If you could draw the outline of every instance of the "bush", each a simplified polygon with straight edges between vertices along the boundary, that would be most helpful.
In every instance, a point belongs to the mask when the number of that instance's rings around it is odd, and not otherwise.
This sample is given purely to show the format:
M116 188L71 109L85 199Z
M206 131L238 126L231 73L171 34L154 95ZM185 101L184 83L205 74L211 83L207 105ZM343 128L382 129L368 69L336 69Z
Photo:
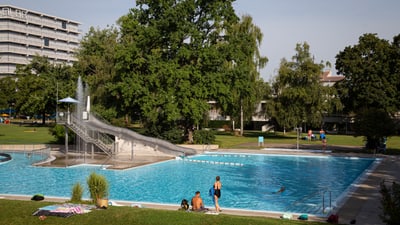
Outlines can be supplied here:
M180 129L176 128L172 128L171 130L164 131L161 136L162 136L162 139L166 140L174 144L179 144L183 142L183 131Z
M207 130L196 130L195 132L194 130L193 139L195 144L210 144L214 143L215 139L215 134L213 131Z
M71 202L76 203L80 203L82 200L83 190L84 190L82 185L79 182L75 184L74 185L72 189L72 191Z
M89 176L87 180L88 190L89 188L90 198L94 201L92 202L96 203L98 199L103 199L108 197L109 191L109 187L108 182L105 177L94 172L92 172Z
M65 127L62 125L61 125L58 124L54 126L49 128L49 133L53 136L54 136L56 140L55 141L56 144L64 144L65 142ZM75 143L74 142L74 135L69 135L68 140L69 144ZM68 129L69 130L69 134L71 134L73 132Z
M380 215L382 221L389 225L392 225L399 224L400 218L400 185L395 182L393 182L391 187L388 187L385 185L385 181L382 181L380 186L381 186L380 194L382 195L381 202L383 214Z

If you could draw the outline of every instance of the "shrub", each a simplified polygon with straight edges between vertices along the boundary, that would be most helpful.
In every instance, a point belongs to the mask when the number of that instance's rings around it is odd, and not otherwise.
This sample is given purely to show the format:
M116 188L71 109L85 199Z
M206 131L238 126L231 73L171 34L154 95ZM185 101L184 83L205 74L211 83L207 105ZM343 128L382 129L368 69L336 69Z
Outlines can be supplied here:
M163 132L161 136L163 137L161 138L175 144L179 144L183 142L183 131L180 129L177 128L173 128L169 130Z
M215 139L215 134L213 131L209 130L196 130L195 132L194 130L193 139L195 144L209 144L214 143Z
M75 184L74 185L72 189L72 191L71 202L78 203L82 201L83 190L85 189L83 187L79 182Z
M88 190L89 188L90 198L94 201L92 202L96 203L98 199L103 199L108 197L109 191L109 187L107 179L102 175L92 172L89 176L87 180Z
M55 141L56 144L64 144L65 142L65 127L62 125L57 124L57 125L54 126L49 128L49 133L54 136L56 140ZM68 140L69 144L75 143L74 142L74 135L69 135ZM73 133L68 129L69 130L69 134Z
M380 215L382 221L389 225L392 225L399 224L400 218L400 185L395 182L393 182L391 187L387 187L385 184L385 181L382 181L380 186L381 186L380 192L382 196L381 201L382 208L383 214Z

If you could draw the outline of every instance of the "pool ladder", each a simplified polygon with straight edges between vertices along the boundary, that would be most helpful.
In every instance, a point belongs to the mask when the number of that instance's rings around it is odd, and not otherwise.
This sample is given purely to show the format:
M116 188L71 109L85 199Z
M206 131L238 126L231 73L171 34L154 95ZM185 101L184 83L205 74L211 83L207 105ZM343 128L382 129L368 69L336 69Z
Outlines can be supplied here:
M328 213L331 211L332 211L332 191L331 191L327 189L328 190L323 190L322 193L322 212L323 214ZM329 196L329 206L327 211L325 205L326 200L325 202L325 197L328 192Z
M300 204L307 199L317 196L320 194L322 194L322 214L326 214L332 211L332 191L328 189L324 189L320 191L306 196L301 199L294 202L289 206L285 209L285 211L289 211L295 207L293 206ZM328 200L329 204L329 207L325 207L325 206ZM317 215L319 210L318 210L317 210L314 211ZM327 196L325 195L330 194ZM325 198L328 197L327 199Z

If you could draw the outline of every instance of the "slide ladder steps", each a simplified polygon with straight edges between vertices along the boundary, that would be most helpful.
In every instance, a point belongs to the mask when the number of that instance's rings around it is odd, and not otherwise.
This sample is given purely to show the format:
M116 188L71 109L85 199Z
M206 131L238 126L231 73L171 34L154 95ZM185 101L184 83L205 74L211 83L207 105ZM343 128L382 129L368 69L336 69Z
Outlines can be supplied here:
M111 146L106 144L98 138L97 139L93 138L89 135L83 130L78 126L75 125L75 123L72 123L67 125L71 130L86 142L88 143L92 143L108 155L111 156L113 151L112 150L112 144Z

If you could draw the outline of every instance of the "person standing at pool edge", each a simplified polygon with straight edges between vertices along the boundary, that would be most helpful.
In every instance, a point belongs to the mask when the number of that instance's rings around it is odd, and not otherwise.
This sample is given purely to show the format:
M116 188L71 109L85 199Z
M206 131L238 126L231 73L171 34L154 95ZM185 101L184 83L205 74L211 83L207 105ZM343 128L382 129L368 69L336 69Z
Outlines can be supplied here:
M215 181L213 186L214 190L214 199L216 212L220 212L221 211L218 201L221 195L221 189L222 185L220 181L220 176L216 176L216 181Z

